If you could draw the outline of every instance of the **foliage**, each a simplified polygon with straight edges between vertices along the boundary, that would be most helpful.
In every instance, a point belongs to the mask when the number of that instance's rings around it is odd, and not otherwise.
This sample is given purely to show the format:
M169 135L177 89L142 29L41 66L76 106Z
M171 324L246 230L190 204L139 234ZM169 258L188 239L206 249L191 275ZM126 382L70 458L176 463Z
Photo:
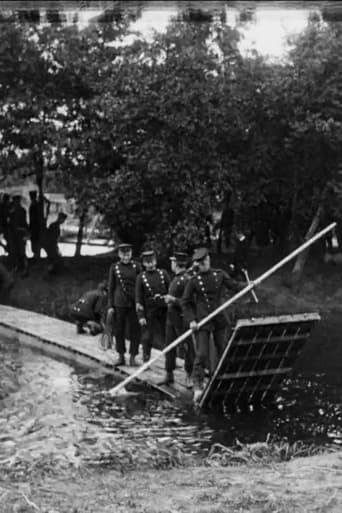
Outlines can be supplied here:
M226 25L224 12L209 13L191 9L171 23L164 34L156 34L150 42L137 33L133 44L118 44L130 31L130 23L140 15L141 9L115 9L105 12L81 31L76 24L60 24L63 17L50 13L50 24L38 26L30 20L7 19L0 37L0 56L2 84L0 92L0 156L3 176L22 177L33 173L38 181L44 179L76 198L81 214L93 203L120 238L132 242L138 250L143 244L152 244L165 253L175 248L186 249L206 242L206 224L213 210L221 203L226 191L232 191L238 228L255 230L261 221L279 234L292 236L303 237L319 205L323 205L328 219L341 215L341 116L340 69L342 33L338 22L324 23L317 14L312 16L305 31L291 41L287 62L272 64L254 52L242 57L238 48L243 23L253 19L253 13L243 13L235 30Z

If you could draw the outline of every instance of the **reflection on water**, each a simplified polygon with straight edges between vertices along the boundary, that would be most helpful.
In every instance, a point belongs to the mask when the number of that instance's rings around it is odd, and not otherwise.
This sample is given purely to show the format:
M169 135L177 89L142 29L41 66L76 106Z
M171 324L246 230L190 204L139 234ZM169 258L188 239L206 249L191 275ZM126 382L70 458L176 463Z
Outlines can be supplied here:
M34 461L50 455L78 465L84 461L115 466L147 462L164 454L165 458L176 458L179 454L202 457L206 455L213 442L232 444L237 438L242 442L264 441L268 433L277 438L287 437L291 441L300 439L312 443L341 443L341 390L327 383L323 375L310 381L301 379L285 382L281 392L280 409L269 411L265 410L228 416L192 412L192 407L167 401L156 393L143 389L144 393L115 401L103 393L113 386L113 377L97 375L92 371L72 366L15 344L7 345L3 343L0 348L0 465L10 464L16 461Z

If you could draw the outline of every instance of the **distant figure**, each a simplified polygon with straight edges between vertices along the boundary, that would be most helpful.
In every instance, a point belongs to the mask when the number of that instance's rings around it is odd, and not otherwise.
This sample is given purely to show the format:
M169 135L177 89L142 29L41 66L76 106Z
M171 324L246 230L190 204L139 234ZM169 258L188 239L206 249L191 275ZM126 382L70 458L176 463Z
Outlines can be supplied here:
M5 244L4 248L8 254L9 252L9 214L11 206L11 199L9 194L3 193L2 200L0 204L0 234L2 234L5 240Z
M86 333L84 326L87 325L92 335L96 335L103 331L103 316L105 311L107 300L107 289L105 281L98 284L97 289L91 290L83 294L71 307L71 316L76 323L77 333L79 334Z
M43 231L45 227L44 206L44 198L37 198L37 191L33 191L35 190L29 192L31 202L29 210L29 223L31 238L31 247L34 259L37 260L40 258L40 252L41 248L42 238Z
M13 285L13 280L10 274L4 265L0 262L0 302L6 300Z
M44 242L44 248L47 254L49 263L48 271L51 273L57 271L60 261L60 254L59 250L58 243L60 236L60 226L66 221L67 215L63 213L59 213L57 220L50 224L45 233Z
M29 229L26 217L26 211L21 204L21 195L17 195L13 197L13 202L9 212L9 225L8 229L9 235L9 255L15 270L20 270L25 277L28 273L28 264L26 254L26 242L29 237Z

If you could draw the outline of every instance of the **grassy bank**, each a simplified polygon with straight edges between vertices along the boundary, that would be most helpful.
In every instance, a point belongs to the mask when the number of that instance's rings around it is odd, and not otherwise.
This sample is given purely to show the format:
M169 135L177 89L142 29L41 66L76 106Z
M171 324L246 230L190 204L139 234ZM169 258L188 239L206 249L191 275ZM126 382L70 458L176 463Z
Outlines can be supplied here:
M304 458L297 457L302 449L299 445L296 452L293 448L274 448L274 454L265 453L268 449L260 447L252 454L241 451L232 454L230 448L223 448L199 465L194 461L171 460L168 465L140 470L135 465L135 470L91 469L73 467L45 469L41 472L5 473L0 468L0 513L30 513L34 511L44 513L172 513L238 513L340 512L342 501L342 453L326 454ZM302 372L324 372L341 377L342 346L340 342L342 298L339 267L312 261L307 268L300 290L295 293L288 287L290 267L282 270L258 288L259 305L242 301L235 312L236 316L320 311L322 318L296 368ZM28 278L17 278L8 303L14 306L69 320L69 306L83 292L92 288L100 281L106 278L111 260L105 256L64 259L64 270L57 276L47 276L45 261L31 266ZM263 254L249 268L251 277L258 276L277 260L276 256ZM214 259L214 266L227 267L226 258Z
M241 466L198 466L182 469L163 470L144 472L137 471L124 474L110 470L101 472L80 470L66 472L57 476L48 476L15 483L8 481L0 482L0 513L24 512L59 513L240 513L329 513L340 513L342 501L342 457L340 453L306 458L300 458L274 466L254 463Z

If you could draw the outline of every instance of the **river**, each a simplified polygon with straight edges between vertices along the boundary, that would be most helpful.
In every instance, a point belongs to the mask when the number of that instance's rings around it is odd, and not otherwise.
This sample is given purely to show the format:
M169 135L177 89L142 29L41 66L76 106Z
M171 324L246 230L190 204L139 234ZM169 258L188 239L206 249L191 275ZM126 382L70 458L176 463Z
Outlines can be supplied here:
M105 393L115 382L113 376L106 376L96 371L76 366L67 361L57 360L13 342L1 342L0 350L0 463L3 467L7 465L33 465L37 462L56 461L77 465L108 465L117 468L167 463L173 458L178 461L182 457L204 458L215 441L230 446L238 439L242 442L265 441L268 432L274 440L286 439L290 441L301 440L309 444L342 444L341 386L330 384L326 376L321 375L303 379L299 376L283 383L277 406L270 411L264 409L246 414L224 415L194 412L191 406L169 401L145 387L136 395L114 401Z

